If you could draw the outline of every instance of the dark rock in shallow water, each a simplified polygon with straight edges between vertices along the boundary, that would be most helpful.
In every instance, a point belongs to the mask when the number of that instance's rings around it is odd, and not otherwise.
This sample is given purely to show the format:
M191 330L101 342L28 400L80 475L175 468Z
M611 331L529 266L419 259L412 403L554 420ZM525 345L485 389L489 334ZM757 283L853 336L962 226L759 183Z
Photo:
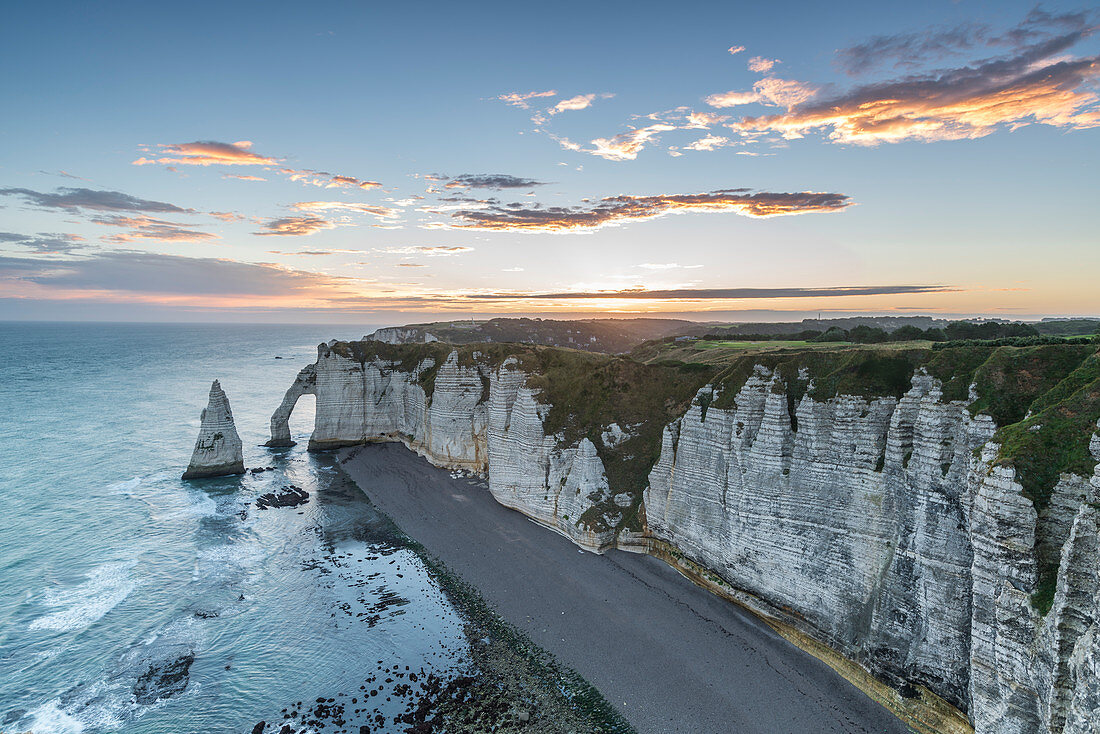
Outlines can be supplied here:
M26 711L22 709L13 709L5 715L1 723L4 725L12 724L25 716Z
M288 485L282 489L262 495L256 499L256 506L260 509L265 509L277 507L295 507L306 503L309 499L309 493L295 485Z
M194 660L194 654L189 652L183 655L169 660L155 661L150 663L147 671L138 678L132 689L138 703L145 705L153 704L159 699L171 697L186 690L189 679L189 669Z
M251 734L263 734L264 729L266 725L266 721L259 721L254 727Z

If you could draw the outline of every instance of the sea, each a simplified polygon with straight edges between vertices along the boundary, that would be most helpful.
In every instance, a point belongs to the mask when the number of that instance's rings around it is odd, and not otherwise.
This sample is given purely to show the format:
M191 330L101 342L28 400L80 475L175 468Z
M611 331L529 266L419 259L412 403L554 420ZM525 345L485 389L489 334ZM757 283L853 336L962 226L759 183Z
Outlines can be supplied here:
M359 338L375 326L0 323L0 446L0 732L47 734L324 731L404 731L391 720L408 705L393 689L458 667L470 637L464 621L419 556L391 532L390 524L340 472L335 454L310 454L305 450L313 419L313 396L303 396L290 421L295 448L265 449L270 416L300 368L314 361L318 343L334 338ZM219 379L230 400L248 467L265 470L236 477L182 481L213 379ZM259 508L256 499L292 485L309 493L309 500L298 507Z

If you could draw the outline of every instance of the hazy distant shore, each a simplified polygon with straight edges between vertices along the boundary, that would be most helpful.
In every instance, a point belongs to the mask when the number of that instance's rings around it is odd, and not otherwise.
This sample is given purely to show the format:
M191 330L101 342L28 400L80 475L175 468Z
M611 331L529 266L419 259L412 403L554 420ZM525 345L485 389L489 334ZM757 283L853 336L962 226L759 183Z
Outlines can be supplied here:
M472 583L498 612L561 662L582 674L641 732L864 732L905 732L905 726L822 663L786 642L753 616L695 586L655 558L614 551L601 556L581 551L565 538L496 503L481 482L455 477L397 444L379 444L342 450L343 468L381 510L467 582Z

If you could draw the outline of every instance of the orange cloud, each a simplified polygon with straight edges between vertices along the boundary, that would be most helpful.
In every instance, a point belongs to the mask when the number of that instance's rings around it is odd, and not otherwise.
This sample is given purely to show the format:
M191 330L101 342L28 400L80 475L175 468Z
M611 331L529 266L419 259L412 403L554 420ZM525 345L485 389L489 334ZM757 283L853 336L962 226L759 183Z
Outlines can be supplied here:
M740 53L745 50L745 46L741 45L736 45L728 48L727 50L730 55L735 55Z
M260 165L276 171L293 181L326 188L348 188L371 189L380 187L381 183L323 171L279 167L281 159L259 155L251 151L252 141L225 143L214 141L199 141L182 144L159 144L157 153L150 152L149 146L138 146L152 157L143 156L131 162L135 165L145 165L160 164L169 166L184 165L208 166L215 165L237 166L242 165ZM265 181L263 177L253 175L223 174L223 178L231 178L248 181Z
M786 215L840 211L853 204L852 200L844 194L811 192L789 193L751 192L747 189L729 189L699 194L607 197L594 204L581 207L544 207L537 205L508 204L455 211L450 216L458 222L429 224L428 228L448 228L519 232L562 232L591 230L624 223L648 220L674 213L691 212L730 212L757 218Z
M864 145L912 140L927 141L981 138L1004 126L1010 129L1033 123L1069 129L1100 127L1100 99L1092 88L1100 74L1100 56L1070 59L1060 54L1087 34L1082 30L1027 48L1015 57L991 60L981 64L858 87L843 95L811 102L797 90L777 88L765 91L775 103L788 108L785 114L746 118L730 126L736 130L776 132L786 137L800 137L811 131L823 131L835 142Z
M323 188L357 188L366 190L381 187L381 182L360 180L353 177L306 169L280 168L279 172L287 176L289 180Z
M710 106L725 108L756 103L789 107L805 102L816 94L816 89L808 84L792 80L785 80L773 77L768 77L755 83L752 91L746 92L732 91L710 95L705 100Z
M218 235L189 228L179 224L142 215L130 216L115 216L92 218L92 222L102 225L122 227L131 230L103 238L108 242L125 243L137 240L150 240L184 242L190 242L219 239Z
M132 162L136 165L162 164L173 165L197 165L201 166L220 165L272 165L277 163L277 159L260 155L249 150L252 145L252 141L240 141L233 143L224 143L213 141L198 141L189 143L157 145L161 150L159 159L142 157Z
M337 226L334 222L318 217L302 216L304 217L286 217L270 220L263 225L263 231L254 232L253 234L261 236L299 236L310 235L323 230L332 229Z
M209 211L207 214L224 222L242 221L246 218L242 215L233 212L225 212Z

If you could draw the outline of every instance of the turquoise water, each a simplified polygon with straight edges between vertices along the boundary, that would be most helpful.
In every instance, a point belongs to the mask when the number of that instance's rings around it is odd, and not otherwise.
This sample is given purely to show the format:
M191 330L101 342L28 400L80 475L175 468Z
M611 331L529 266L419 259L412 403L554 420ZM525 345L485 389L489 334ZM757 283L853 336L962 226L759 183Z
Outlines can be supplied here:
M287 706L348 693L348 681L366 681L382 667L445 670L464 643L462 621L414 554L386 535L381 517L336 468L334 455L308 455L303 447L312 425L312 397L302 398L290 424L299 446L279 451L264 448L270 415L300 368L314 359L318 341L360 336L374 327L196 325L0 324L4 377L0 382L0 503L0 732L250 732L258 721L277 722ZM192 450L210 382L219 378L231 403L249 467L276 467L272 472L186 483L179 479ZM150 703L138 701L143 675L192 656L183 689ZM256 496L291 483L310 491L309 503L297 508L256 509ZM377 696L374 709L395 708Z

